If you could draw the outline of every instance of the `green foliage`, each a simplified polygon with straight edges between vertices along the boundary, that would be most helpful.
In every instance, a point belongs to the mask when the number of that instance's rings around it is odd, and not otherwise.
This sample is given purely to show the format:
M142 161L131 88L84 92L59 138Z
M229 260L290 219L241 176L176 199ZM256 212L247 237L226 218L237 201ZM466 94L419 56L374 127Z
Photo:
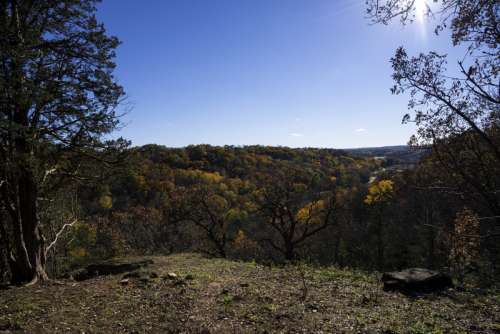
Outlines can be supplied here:
M83 223L76 223L72 228L69 233L68 237L70 241L67 247L70 258L70 262L72 266L79 265L87 262L92 256L91 252L95 248L96 244L97 236L97 232L95 227L91 225Z

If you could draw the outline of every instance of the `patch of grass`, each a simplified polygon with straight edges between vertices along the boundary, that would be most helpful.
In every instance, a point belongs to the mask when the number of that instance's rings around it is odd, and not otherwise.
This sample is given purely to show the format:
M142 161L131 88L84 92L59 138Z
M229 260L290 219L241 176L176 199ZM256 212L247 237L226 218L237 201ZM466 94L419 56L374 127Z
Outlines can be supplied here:
M409 334L443 334L445 333L441 328L429 325L426 324L421 322L417 322L417 323L413 325L408 328Z
M268 312L272 313L276 312L277 308L278 307L274 304L270 303L266 303L262 305L262 309Z
M316 275L321 279L326 280L349 280L355 282L368 282L373 283L377 279L372 275L354 270L350 270L333 267L323 267L315 270Z
M224 295L223 293L223 304L225 308L226 309L227 309L232 305L234 298L234 296L229 293L225 293Z
M414 299L395 293L384 293L375 275L332 267L320 268L305 264L294 266L263 266L259 264L208 258L195 254L178 254L170 256L147 257L155 263L137 273L138 277L147 276L153 271L161 277L173 272L177 274L178 280L151 279L150 284L136 284L135 278L127 285L119 284L123 275L99 277L83 282L63 281L63 285L53 284L0 291L0 325L15 333L58 333L62 332L145 333L175 332L196 333L207 327L214 333L249 333L256 332L281 333L285 332L366 333L456 334L469 332L490 334L499 333L500 295L497 290L458 290ZM307 298L303 298L304 280L307 288ZM184 284L175 284L179 280Z

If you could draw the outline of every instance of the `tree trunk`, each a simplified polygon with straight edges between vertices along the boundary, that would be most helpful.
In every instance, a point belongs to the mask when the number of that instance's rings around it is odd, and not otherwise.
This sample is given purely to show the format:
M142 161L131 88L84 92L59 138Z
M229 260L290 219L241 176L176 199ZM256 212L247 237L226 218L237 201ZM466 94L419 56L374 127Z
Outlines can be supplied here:
M284 257L285 255L285 260L289 261L293 261L295 258L295 253L293 244L291 242L287 242L285 248Z
M0 212L0 284L5 283L8 281L9 273L10 275L8 258L9 244L7 237L7 233L5 227L5 220L3 219L2 212Z
M338 235L336 239L335 238L334 251L334 263L337 265L339 265L339 258L340 242L340 238Z
M383 232L382 211L381 209L378 215L377 230L377 263L379 271L384 269L384 249Z
M14 254L11 254L9 261L12 275L12 284L18 284L31 282L33 283L39 280L46 280L48 277L45 271L45 259L44 240L41 231L37 205L37 187L32 173L28 170L23 168L20 174L18 185L18 199L17 216L12 217L12 221L14 234Z
M221 241L219 242L215 241L216 245L217 251L220 257L224 258L228 257L227 256L225 249L225 242Z

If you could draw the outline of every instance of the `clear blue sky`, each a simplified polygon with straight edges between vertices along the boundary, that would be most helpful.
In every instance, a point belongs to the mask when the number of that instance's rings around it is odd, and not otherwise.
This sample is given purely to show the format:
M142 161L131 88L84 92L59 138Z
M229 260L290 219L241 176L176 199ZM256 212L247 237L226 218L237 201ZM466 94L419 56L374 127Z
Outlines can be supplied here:
M338 148L405 144L414 130L411 125L401 125L401 119L407 109L407 96L392 96L389 90L392 84L389 60L398 46L405 45L411 53L429 50L450 52L449 38L433 36L432 28L420 23L404 28L397 23L388 26L370 25L364 14L364 0L105 0L98 6L98 16L111 34L118 36L123 43L118 50L116 75L126 90L132 109L123 119L127 126L118 133L137 145L156 143L171 146L183 146L191 144L234 145L258 144L297 147L333 147Z

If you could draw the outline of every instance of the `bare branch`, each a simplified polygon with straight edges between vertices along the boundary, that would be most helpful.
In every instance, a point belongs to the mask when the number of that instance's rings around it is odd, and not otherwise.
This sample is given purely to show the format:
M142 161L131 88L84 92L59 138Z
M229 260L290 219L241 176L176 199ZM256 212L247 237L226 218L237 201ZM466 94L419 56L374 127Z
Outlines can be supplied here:
M79 220L75 218L71 223L64 224L62 227L56 235L54 239L48 246L45 251L45 256L47 257L48 254L51 249L51 248L55 246L57 242L59 237L61 236L65 229L74 226L78 221Z

